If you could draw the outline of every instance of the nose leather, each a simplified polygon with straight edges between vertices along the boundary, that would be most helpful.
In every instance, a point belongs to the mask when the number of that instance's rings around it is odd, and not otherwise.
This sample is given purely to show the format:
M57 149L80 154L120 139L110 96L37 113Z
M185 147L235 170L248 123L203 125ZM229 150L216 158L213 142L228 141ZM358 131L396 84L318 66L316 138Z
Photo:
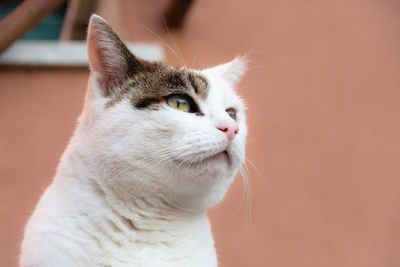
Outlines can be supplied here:
M230 119L224 119L218 123L217 128L218 129L223 132L225 132L227 136L229 141L232 141L236 135L239 131L239 129L238 125L234 120Z

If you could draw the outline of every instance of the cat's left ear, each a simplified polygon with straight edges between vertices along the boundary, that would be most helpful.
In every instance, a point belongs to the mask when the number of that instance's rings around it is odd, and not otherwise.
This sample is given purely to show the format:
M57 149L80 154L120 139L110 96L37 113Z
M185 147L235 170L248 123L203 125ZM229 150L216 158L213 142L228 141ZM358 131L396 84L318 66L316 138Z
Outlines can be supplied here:
M219 65L213 68L206 70L206 71L218 76L224 79L229 82L232 86L236 85L240 80L245 72L247 68L247 62L246 58L242 57L236 57L236 58L229 62L224 64Z
M124 44L106 21L98 15L92 15L89 22L87 40L87 46L90 69L100 88L103 96L109 96L115 94L115 91L125 82L127 77L134 74L144 67L143 62L135 57Z

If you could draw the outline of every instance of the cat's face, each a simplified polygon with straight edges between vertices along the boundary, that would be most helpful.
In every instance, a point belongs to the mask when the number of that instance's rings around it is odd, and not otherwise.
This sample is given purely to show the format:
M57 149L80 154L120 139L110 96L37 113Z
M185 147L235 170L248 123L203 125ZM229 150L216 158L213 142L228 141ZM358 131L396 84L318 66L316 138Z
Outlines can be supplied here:
M107 162L115 167L117 175L101 182L124 191L120 194L129 194L130 190L158 194L167 196L177 201L189 201L193 199L203 208L207 208L220 200L224 195L233 178L245 159L246 122L243 103L234 91L234 87L244 70L244 63L238 59L226 64L200 71L184 68L180 69L140 60L130 53L107 24L100 18L95 16L91 19L88 38L88 49L91 68L91 91L88 98L91 127L92 134L100 162Z

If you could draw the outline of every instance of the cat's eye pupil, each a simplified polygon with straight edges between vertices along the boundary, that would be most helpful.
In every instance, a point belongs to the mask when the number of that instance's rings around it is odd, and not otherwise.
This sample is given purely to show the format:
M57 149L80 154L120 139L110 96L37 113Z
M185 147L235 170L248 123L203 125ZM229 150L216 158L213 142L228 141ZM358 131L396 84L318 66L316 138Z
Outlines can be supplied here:
M191 112L191 106L189 101L182 97L178 96L171 96L167 98L167 104L171 107L178 110L185 112Z
M228 108L227 110L226 108L226 113L234 120L236 121L236 111L232 108Z

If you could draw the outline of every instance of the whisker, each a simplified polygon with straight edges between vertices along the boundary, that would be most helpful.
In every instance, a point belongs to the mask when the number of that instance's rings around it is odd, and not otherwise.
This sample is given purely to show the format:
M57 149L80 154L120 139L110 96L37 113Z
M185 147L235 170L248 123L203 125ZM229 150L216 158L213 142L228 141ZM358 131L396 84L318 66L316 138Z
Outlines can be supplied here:
M244 188L245 200L246 205L245 212L245 220L246 228L249 229L249 227L251 220L251 189L249 176L246 172L245 168L241 167L240 170L239 170L242 177L242 180Z
M180 64L185 65L184 63L174 49L168 44L156 33L149 28L141 22L137 21L137 23L141 25L143 27L148 31L151 33L160 41L174 54L180 63Z
M183 62L184 67L187 69L187 68L183 55L180 50L176 43L172 37L171 33L165 20L164 16L161 16L167 32L169 37L169 38L177 50L179 54L180 55Z
M195 67L195 65L197 62L198 56L199 58L200 53L202 50L202 48L199 48L196 53L192 61L192 62L191 66Z
M255 171L257 175L260 179L264 186L270 191L272 191L272 188L264 178L264 177L260 171L258 169L249 157L249 155L246 155L246 163L247 161L250 165Z

